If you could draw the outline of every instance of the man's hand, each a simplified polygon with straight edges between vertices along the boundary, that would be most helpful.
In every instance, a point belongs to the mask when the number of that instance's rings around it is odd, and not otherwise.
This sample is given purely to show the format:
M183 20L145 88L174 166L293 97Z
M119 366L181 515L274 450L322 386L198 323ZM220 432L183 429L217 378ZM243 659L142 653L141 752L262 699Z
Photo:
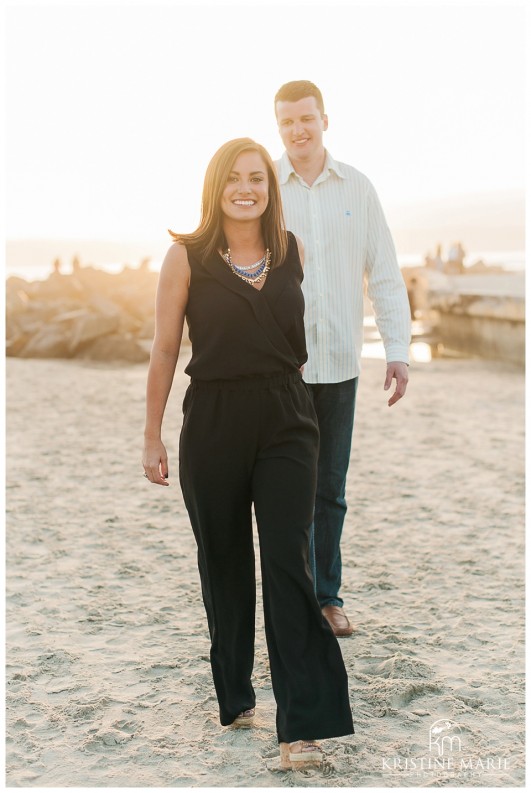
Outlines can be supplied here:
M388 401L389 408L393 405L405 395L408 381L408 365L402 362L389 362L387 365L386 380L385 378L384 390L389 390L390 386L391 388L393 377L396 381L396 387L394 392Z

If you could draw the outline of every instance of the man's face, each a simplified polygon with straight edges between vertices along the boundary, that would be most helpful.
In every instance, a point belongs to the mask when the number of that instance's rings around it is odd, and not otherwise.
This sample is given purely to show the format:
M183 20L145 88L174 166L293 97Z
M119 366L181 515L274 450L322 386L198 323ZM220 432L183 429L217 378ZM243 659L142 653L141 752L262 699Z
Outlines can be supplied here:
M317 155L321 155L323 151L323 132L328 128L328 119L326 115L322 115L318 107L316 97L309 96L295 102L287 101L277 101L275 109L280 134L289 157L292 162L299 160L308 160Z

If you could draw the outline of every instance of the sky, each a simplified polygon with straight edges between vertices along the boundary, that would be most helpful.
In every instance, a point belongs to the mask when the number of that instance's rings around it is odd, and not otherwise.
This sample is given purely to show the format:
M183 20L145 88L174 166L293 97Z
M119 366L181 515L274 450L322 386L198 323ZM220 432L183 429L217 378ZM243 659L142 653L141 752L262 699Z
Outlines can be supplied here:
M252 136L278 158L283 152L273 113L273 96L281 84L294 79L310 79L322 89L330 122L324 143L335 157L363 171L375 185L384 208L464 193L524 188L524 150L525 12L523 3L489 3L313 2L252 2L243 4L190 2L29 3L21 0L6 3L6 163L5 168L6 238L56 238L135 240L167 238L167 227L183 232L192 230L198 222L203 176L209 160L220 145L233 137Z

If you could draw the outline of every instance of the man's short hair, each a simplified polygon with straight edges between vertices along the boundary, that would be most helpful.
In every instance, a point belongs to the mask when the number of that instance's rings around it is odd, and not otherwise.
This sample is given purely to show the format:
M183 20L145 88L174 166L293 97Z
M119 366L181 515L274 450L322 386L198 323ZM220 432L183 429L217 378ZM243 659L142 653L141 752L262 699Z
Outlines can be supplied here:
M324 115L324 101L320 90L314 83L305 80L287 82L277 91L274 102L276 107L277 101L286 101L295 102L310 96L315 97L319 109L322 115Z

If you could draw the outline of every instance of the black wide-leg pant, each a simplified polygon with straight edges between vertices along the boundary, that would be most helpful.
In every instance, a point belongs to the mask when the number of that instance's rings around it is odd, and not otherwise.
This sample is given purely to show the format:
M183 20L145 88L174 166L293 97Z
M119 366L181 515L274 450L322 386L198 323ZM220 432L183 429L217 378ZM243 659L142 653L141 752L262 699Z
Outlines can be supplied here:
M300 373L234 381L193 381L185 395L180 443L180 482L198 547L198 564L211 641L211 663L222 725L230 725L239 713L256 705L251 679L254 657L256 588L252 525L253 503L259 536L265 627L273 689L277 705L277 730L279 742L333 737L353 733L346 672L338 642L319 610L308 563L309 535L314 509L318 448L318 430L313 405Z

